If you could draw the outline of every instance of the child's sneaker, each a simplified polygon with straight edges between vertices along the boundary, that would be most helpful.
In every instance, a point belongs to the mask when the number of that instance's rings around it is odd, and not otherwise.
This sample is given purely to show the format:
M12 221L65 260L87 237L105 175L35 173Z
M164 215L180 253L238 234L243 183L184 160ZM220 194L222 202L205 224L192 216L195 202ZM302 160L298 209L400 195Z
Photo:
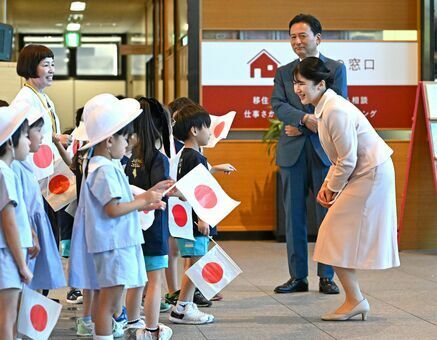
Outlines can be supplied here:
M160 306L160 313L164 313L170 310L171 308L171 304L167 303L163 301L161 301Z
M83 301L83 297L81 292L79 289L71 288L67 295L66 299L67 303L74 304L81 304Z
M94 324L90 321L91 322L86 322L82 319L84 318L78 318L76 321L76 335L80 337L91 337L93 336L93 332Z
M173 293L167 293L164 298L166 303L173 305L177 305L176 304L179 298L180 290L177 291Z
M122 310L121 314L117 317L114 316L114 320L118 323L122 325L122 327L125 327L127 325L128 321L127 310L125 306L122 306Z
M212 304L212 302L205 298L201 292L196 288L193 299L193 302L199 307L210 307Z
M123 325L120 323L119 323L113 319L112 326L113 324L112 333L114 338L120 338L124 336L124 332Z
M133 323L128 323L125 327L125 339L136 339L136 334L138 330L143 330L146 326L145 322L144 320L140 318L140 319Z
M214 320L214 316L203 312L199 311L196 304L191 302L186 304L183 311L178 311L178 307L176 306L173 307L169 317L169 320L174 323L181 324L203 324L212 323Z
M173 333L172 329L169 327L159 323L158 325L159 331L158 340L167 340L171 338ZM136 336L136 340L153 340L153 337L151 333L145 329L141 329L143 330L137 330Z
M209 301L219 301L223 300L223 295L219 293L218 293Z

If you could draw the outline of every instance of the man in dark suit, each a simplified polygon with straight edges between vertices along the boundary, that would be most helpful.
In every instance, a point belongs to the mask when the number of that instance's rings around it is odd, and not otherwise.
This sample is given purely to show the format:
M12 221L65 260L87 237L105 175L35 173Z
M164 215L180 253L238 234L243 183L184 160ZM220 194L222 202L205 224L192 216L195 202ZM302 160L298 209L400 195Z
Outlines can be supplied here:
M310 105L302 105L298 96L294 93L293 84L293 71L299 62L306 57L315 56L324 61L332 73L334 81L333 90L347 98L346 69L342 63L327 58L319 53L318 49L321 39L322 28L320 22L311 15L299 14L290 21L289 30L292 48L299 58L288 64L280 67L276 72L271 103L276 116L283 122L284 126L277 146L276 163L280 168L281 177L283 185L284 203L286 219L286 238L290 280L275 288L275 293L288 293L308 291L308 260L306 208L306 198L310 189L316 197L331 164L321 146L317 132L317 120L314 115L314 107ZM326 294L338 294L339 290L333 279L334 272L333 267L318 263L319 291ZM315 204L315 219L318 229L327 210L318 204Z

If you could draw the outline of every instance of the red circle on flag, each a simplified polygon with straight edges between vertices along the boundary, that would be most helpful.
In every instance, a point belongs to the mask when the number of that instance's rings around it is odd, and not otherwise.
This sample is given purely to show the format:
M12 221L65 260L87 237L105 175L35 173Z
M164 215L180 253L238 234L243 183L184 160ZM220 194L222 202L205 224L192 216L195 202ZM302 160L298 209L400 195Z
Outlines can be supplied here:
M186 224L188 220L188 217L185 209L182 205L178 204L177 204L172 208L172 212L176 225L178 225L180 227L184 227Z
M214 129L214 135L217 139L219 137L223 130L225 126L225 122L220 122Z
M64 193L68 190L70 186L70 182L68 178L66 176L62 175L56 175L50 180L49 185L49 191L55 195L59 195Z
M47 325L48 317L48 315L46 309L41 305L37 304L32 307L30 311L30 319L33 327L36 331L40 332L44 331Z
M47 144L42 144L37 152L33 154L33 161L35 165L39 168L43 169L46 168L52 164L53 158L53 153L50 147L51 146L45 145Z
M203 208L209 209L214 208L217 204L217 197L214 191L209 186L205 185L199 185L195 188L194 193L195 197L199 203Z
M202 269L202 276L205 281L209 283L214 284L218 283L223 277L223 269L221 265L215 262L208 262Z
M144 215L145 214L147 214L151 211L145 210L143 210Z

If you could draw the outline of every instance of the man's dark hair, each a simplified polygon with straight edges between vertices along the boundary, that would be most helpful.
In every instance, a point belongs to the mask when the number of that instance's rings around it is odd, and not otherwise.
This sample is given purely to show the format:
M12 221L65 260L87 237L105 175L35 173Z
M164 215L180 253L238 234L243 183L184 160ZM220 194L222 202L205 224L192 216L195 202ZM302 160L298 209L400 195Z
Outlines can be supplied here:
M31 44L24 47L20 52L17 62L17 74L22 77L26 79L33 78L38 78L37 69L38 66L41 61L46 58L54 58L54 55L51 49L43 45Z
M203 108L198 105L194 104L189 104L180 109L175 117L175 123L173 127L173 134L178 140L183 141L187 140L189 137L189 133L192 127L200 128L205 127L210 128L211 122L210 115Z
M297 15L289 22L289 33L291 28L294 24L301 23L305 23L309 25L314 35L321 34L322 32L322 26L319 20L313 16L308 14L303 14L301 13Z

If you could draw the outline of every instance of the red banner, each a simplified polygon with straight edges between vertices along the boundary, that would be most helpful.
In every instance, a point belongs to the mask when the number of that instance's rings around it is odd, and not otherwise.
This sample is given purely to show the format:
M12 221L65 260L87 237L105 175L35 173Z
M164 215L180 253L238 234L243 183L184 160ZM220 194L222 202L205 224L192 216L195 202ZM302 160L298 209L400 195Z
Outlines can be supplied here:
M203 86L203 105L210 114L217 115L223 115L230 111L236 111L237 113L233 124L232 129L266 129L269 125L268 119L275 117L271 106L270 99L273 87L271 86ZM348 89L349 100L360 109L361 109L374 127L380 129L386 128L389 129L411 128L415 99L416 90L417 86L349 86Z

